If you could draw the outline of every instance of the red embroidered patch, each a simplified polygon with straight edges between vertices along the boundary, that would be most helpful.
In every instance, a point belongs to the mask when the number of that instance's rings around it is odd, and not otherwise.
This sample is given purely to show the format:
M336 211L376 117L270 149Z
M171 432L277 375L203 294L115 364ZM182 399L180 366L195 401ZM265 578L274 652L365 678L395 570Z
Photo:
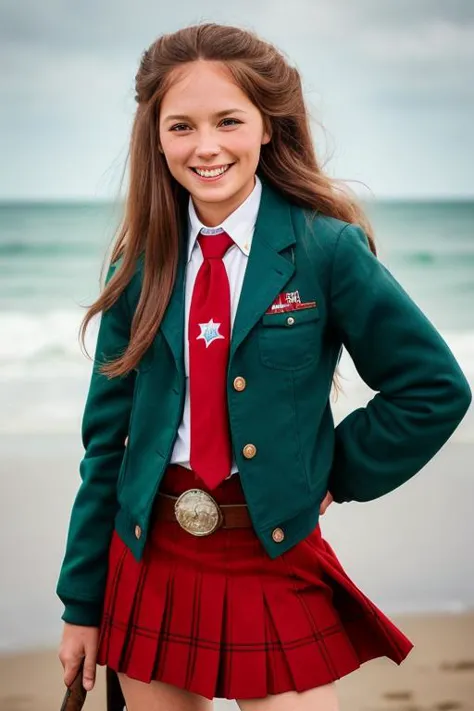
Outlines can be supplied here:
M281 292L265 313L268 314L285 313L287 312L310 308L315 308L318 304L314 301L306 302L302 302L300 297L299 290L291 292Z

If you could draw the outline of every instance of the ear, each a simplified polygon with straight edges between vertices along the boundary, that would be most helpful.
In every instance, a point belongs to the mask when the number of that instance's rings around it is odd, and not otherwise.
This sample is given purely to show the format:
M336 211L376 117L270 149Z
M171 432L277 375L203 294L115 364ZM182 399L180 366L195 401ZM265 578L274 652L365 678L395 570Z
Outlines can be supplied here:
M265 116L264 121L264 132L263 132L261 144L264 145L269 143L271 139L272 135L272 133L271 122Z

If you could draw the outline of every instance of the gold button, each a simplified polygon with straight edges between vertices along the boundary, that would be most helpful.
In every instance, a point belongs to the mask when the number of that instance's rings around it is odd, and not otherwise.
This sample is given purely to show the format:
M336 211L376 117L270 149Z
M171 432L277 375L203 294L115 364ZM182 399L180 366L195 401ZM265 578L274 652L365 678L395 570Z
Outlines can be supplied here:
M289 316L286 321L287 325L291 326L292 325L295 323L295 319L291 316Z
M138 539L140 539L142 531L141 530L140 526L136 525L135 528L135 537Z
M243 454L245 458L249 459L253 458L256 454L257 450L256 446L253 444L247 444L243 449Z
M233 384L235 390L238 391L243 391L246 387L246 382L245 378L239 376L234 379Z
M279 543L283 541L285 537L284 531L280 528L278 527L273 530L272 534L272 538L275 543Z

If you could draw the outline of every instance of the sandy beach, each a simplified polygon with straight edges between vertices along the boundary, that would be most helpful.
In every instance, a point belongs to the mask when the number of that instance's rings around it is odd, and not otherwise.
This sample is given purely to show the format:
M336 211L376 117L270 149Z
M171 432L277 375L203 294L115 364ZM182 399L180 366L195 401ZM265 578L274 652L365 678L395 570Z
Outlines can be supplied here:
M417 615L397 616L394 620L413 641L416 646L400 667L385 658L370 661L355 672L337 683L342 711L474 711L474 612L461 614ZM62 669L54 649L28 653L0 655L0 711L51 711L59 708L63 690ZM103 668L99 668L98 680L95 690L89 694L84 708L88 711L105 711L105 689ZM237 708L234 703L217 700L214 711L230 711Z

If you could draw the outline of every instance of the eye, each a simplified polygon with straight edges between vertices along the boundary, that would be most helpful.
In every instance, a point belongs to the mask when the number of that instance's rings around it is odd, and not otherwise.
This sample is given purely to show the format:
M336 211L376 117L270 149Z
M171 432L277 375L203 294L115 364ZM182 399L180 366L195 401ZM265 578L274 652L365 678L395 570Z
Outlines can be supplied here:
M172 131L179 131L188 130L189 128L190 127L186 124L182 123L180 124L176 124L172 126L169 130Z
M237 125L242 123L242 122L236 119L232 118L226 118L221 122L224 126L225 122L231 122L226 124L227 125Z

